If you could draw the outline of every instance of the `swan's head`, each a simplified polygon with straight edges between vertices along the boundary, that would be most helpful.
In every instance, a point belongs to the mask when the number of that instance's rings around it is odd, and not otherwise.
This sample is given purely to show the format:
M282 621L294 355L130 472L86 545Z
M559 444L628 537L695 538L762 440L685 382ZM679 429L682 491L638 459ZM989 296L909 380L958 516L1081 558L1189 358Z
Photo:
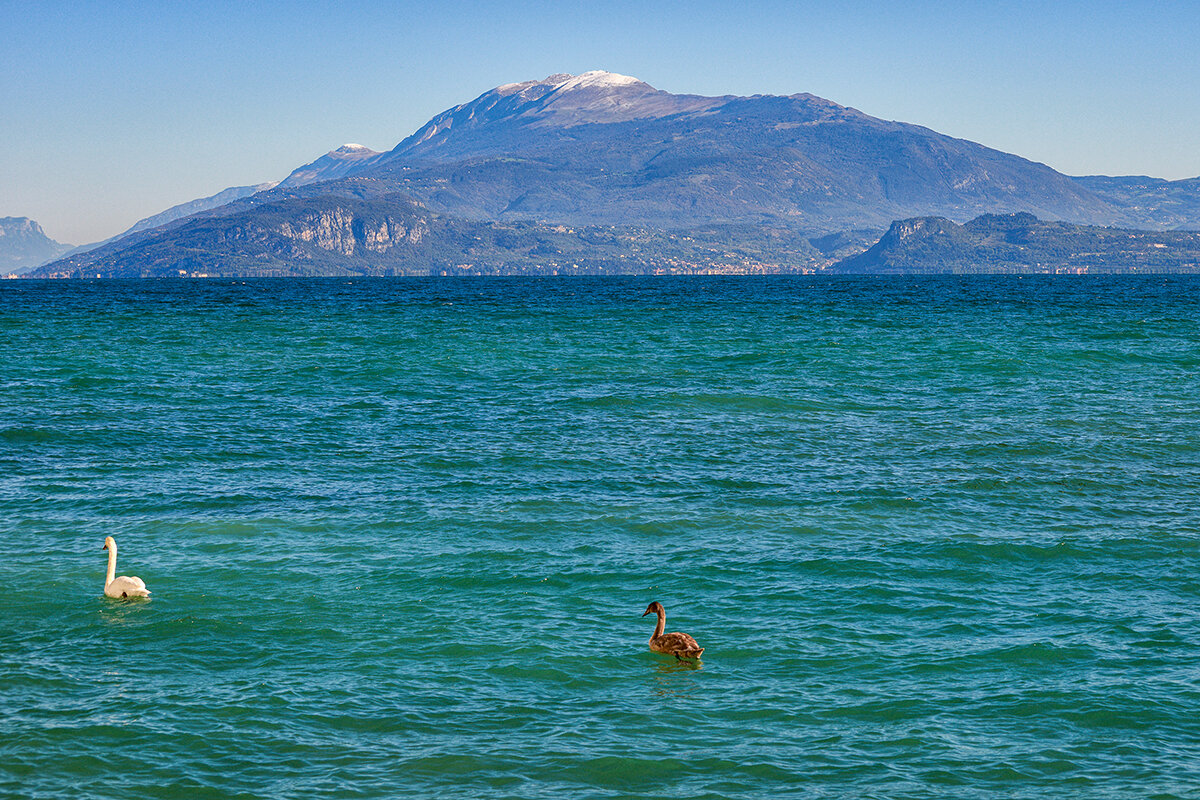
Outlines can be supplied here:
M661 603L654 601L649 604L642 616L643 617L652 613L658 614L660 613L665 614L665 611Z
M115 540L111 536L105 537L103 548L101 549L116 549Z

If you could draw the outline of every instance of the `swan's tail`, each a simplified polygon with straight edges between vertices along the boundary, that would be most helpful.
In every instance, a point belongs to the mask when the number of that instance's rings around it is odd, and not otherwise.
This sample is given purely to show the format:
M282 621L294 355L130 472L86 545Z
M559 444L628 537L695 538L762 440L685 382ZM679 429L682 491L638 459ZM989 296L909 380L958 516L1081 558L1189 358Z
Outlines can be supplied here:
M677 659L699 659L704 651L704 648L697 648L693 649L675 651L675 655Z

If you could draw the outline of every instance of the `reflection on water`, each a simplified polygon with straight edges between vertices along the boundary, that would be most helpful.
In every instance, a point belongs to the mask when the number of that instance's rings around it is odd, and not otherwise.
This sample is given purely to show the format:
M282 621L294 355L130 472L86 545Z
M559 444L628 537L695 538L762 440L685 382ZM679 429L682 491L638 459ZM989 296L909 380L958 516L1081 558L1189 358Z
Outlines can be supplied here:
M654 666L652 690L654 694L663 697L691 697L695 695L697 688L696 673L703 668L700 661L675 659L660 659L656 657L656 662Z
M99 615L102 621L108 624L121 624L142 623L151 619L144 614L149 610L149 598L111 598L102 595L100 599Z

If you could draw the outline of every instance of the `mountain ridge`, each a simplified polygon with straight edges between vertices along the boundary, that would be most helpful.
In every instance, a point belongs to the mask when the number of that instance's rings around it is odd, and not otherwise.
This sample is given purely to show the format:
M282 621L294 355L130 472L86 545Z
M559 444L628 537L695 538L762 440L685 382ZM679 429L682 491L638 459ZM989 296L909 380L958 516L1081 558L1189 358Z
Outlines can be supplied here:
M1038 217L1092 225L1128 225L1134 219L1156 227L1200 225L1200 201L1190 202L1191 184L1182 181L1164 188L1150 181L1064 176L1047 166L913 124L879 119L811 94L706 97L665 93L634 77L595 70L578 75L556 74L542 80L503 84L437 115L385 153L346 144L297 169L277 185L185 218L64 262L56 272L87 274L90 260L114 265L123 249L133 261L156 239L155 249L170 248L170 238L195 219L211 230L217 219L239 217L267 205L304 211L327 197L353 204L364 220L403 212L396 206L412 202L443 219L470 223L629 227L674 231L723 227L744 238L748 225L790 230L793 240L837 239L842 231L885 230L896 220L937 216L962 224L984 214L1032 213ZM232 238L208 238L209 252L188 247L191 261L220 263ZM1147 200L1161 196L1170 201L1160 209Z

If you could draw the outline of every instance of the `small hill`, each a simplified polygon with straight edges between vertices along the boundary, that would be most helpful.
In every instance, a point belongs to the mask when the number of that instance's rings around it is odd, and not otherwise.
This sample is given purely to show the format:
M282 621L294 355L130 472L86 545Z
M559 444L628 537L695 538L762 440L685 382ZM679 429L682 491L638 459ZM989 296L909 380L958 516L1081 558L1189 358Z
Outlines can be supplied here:
M843 259L831 267L830 272L872 274L1063 273L1200 272L1200 233L1173 231L1143 231L1042 221L1028 212L1004 215L982 215L962 225L941 217L921 217L895 222L878 242L863 253Z

